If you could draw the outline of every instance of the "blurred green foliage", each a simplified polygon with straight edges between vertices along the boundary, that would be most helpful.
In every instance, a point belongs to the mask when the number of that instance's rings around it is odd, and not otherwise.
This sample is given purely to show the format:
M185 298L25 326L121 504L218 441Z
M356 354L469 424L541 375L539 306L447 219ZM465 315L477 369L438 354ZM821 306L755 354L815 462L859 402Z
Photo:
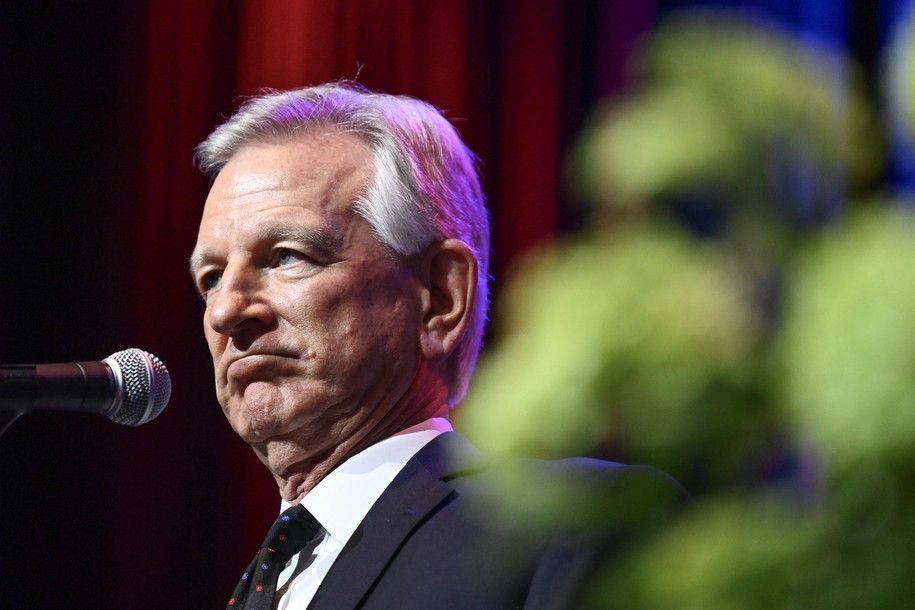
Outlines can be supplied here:
M586 130L572 164L577 176L574 185L605 205L636 205L666 193L676 192L695 184L715 184L727 189L732 205L758 201L783 166L808 166L823 178L836 169L849 174L853 183L868 180L881 166L879 124L863 92L855 65L829 50L798 42L787 34L712 13L698 12L670 21L655 31L639 62L640 89L628 98L611 100L598 109L592 127Z
M716 245L698 243L672 227L652 226L639 230L555 247L534 256L502 298L507 318L499 325L505 333L494 353L477 373L475 394L463 417L474 438L490 450L503 454L567 455L572 449L591 448L615 440L626 443L628 456L639 461L648 461L683 476L689 465L682 463L713 452L715 465L739 458L748 437L758 432L757 418L765 416L746 395L757 392L754 365L761 333L758 315L747 305L745 279ZM482 402L499 407L473 407Z
M583 453L660 466L695 493L699 501L603 572L590 603L594 607L738 609L899 607L915 596L910 551L915 539L915 214L883 195L875 177L886 157L878 114L862 90L853 64L839 54L769 28L705 13L673 20L652 33L639 59L639 86L626 97L608 101L596 114L569 161L573 187L595 205L591 230L538 250L516 270L495 311L496 342L484 358L460 417L462 427L483 449L498 455L558 456ZM702 239L674 218L677 200L710 196L726 217L720 232ZM891 68L898 91L913 91L913 48L906 36ZM528 512L563 503L563 494L525 496ZM901 96L907 118L915 117L915 93Z
M846 469L865 462L883 463L915 470L915 265L915 216L909 210L886 208L856 215L838 229L812 239L796 268L791 270L785 317L776 349L781 368L778 406L784 409L786 419L800 436L813 440L830 474L839 478Z

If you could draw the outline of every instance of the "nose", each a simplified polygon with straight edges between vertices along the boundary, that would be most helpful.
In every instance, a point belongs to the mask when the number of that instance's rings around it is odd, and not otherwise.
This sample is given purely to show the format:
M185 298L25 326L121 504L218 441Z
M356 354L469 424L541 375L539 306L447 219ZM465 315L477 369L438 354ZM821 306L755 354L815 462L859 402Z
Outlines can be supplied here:
M273 312L264 291L262 274L254 267L244 264L228 265L223 272L218 289L207 307L208 324L217 333L228 336L237 337L244 333L256 333L271 326L273 318Z

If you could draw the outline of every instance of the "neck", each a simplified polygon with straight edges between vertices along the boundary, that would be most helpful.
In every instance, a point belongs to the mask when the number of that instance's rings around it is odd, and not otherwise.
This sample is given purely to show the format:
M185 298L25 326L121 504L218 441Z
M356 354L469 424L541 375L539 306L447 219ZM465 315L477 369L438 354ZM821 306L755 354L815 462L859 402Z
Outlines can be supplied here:
M272 472L282 497L293 504L297 503L328 474L347 459L374 444L433 417L448 417L447 389L443 384L435 383L421 391L414 387L390 408L379 408L372 411L365 421L354 422L352 430L347 430L344 422L340 427L318 431L321 438L313 438L314 435L297 434L286 438L269 440L252 446L258 456ZM319 447L330 438L331 442L318 451L308 451L312 447Z

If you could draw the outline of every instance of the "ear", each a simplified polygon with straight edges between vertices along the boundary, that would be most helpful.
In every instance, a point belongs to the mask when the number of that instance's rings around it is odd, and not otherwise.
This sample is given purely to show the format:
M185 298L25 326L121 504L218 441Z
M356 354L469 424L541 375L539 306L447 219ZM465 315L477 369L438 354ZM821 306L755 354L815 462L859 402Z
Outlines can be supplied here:
M451 354L467 330L477 289L477 264L476 257L467 245L456 239L448 239L430 246L422 257L424 286L423 313L420 348L428 361L443 361Z

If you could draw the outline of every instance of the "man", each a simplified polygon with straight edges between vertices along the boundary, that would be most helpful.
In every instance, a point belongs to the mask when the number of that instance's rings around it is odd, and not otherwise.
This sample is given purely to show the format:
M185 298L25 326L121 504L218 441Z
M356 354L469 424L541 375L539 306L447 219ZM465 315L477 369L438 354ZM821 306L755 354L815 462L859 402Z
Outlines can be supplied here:
M525 531L486 518L483 501L491 480L483 458L449 426L448 411L464 397L480 348L488 303L489 222L473 158L449 123L433 107L414 99L372 93L340 83L254 97L198 147L198 164L212 178L190 269L205 303L204 330L214 361L217 397L232 427L252 448L276 478L284 509L300 505L319 530L283 569L276 584L276 608L545 608L566 606L598 545L568 545L575 535L551 543L546 533Z

